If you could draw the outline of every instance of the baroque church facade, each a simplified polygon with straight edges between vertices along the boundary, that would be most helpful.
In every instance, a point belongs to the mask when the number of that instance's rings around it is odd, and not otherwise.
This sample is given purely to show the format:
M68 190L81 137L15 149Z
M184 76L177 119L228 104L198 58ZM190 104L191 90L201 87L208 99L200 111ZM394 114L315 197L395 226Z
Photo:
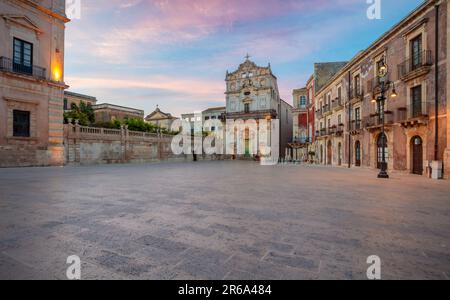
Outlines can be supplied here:
M293 126L292 113L292 106L281 99L278 87L277 78L272 72L270 64L266 67L260 67L250 60L248 55L244 61L237 70L231 73L227 71L226 78L226 120L256 120L259 124L258 120L273 120L278 119L280 122L279 130L280 138L280 146L279 151L281 159L285 157L287 146L292 138L292 130ZM251 156L252 152L249 148L250 133L246 130L244 139L245 141L245 156ZM256 154L252 153L255 157L260 155L259 148Z

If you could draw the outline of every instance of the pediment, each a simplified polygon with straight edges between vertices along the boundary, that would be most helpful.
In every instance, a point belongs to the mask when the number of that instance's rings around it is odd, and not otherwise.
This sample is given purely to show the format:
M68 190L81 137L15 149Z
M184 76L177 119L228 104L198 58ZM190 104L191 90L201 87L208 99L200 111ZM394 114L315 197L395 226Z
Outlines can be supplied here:
M173 117L169 114L167 114L158 110L156 111L155 111L146 117L146 120L159 120L166 119L170 119Z
M4 15L0 15L5 21L8 24L14 24L14 25L23 27L36 32L36 34L42 34L43 32L31 19L24 15L20 15L2 14Z

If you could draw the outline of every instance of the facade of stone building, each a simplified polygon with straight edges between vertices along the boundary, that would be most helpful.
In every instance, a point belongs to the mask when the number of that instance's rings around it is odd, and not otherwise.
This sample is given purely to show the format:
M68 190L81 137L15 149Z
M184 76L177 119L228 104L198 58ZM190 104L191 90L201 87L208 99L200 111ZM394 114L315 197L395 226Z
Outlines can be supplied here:
M290 151L289 155L292 160L297 161L305 161L308 159L308 155L307 151L309 142L308 123L309 114L308 116L307 95L307 91L306 87L301 89L295 89L293 92L293 107L292 111L293 119L293 138L289 145Z
M72 92L68 91L64 91L64 99L63 106L65 111L70 110L73 104L79 107L81 102L83 102L88 105L92 105L90 106L96 105L97 101L98 100L94 97L82 94Z
M112 122L116 120L121 121L128 119L137 119L144 120L144 111L138 109L121 106L105 103L102 104L94 105L93 107L95 115L96 122L105 123Z
M447 99L447 109L446 113L447 117L447 141L446 150L444 156L444 177L450 180L450 116L450 101ZM447 0L446 15L446 28L445 32L446 36L446 53L450 53L450 37L450 22L450 6ZM450 91L450 76L447 75L446 91ZM450 70L450 59L447 59L446 65L447 73L448 75L448 70ZM448 93L446 96L448 97Z
M358 54L315 94L316 115L317 158L320 163L337 166L380 168L382 160L382 149L387 152L388 170L424 175L430 174L432 170L441 168L447 143L447 81L447 58L448 2L429 0L424 3L366 49ZM385 111L386 136L382 135L381 126L382 120L379 107L374 99L380 96L380 79L378 75L383 62L388 68L387 78L393 85L387 95ZM389 95L396 94L395 98Z
M226 120L259 120L263 119L268 120L278 119L280 123L280 146L279 150L280 156L284 158L287 152L289 142L292 140L292 131L293 127L292 114L292 106L281 99L278 88L277 78L272 72L270 65L266 67L262 67L258 66L247 58L245 62L241 64L237 70L231 73L227 71L226 78ZM238 145L242 140L235 137L234 144L236 148L245 149L245 156L260 156L260 149L251 148L250 140L256 141L257 137L250 137L250 131L246 130L243 138L245 145ZM270 141L259 141L261 142L270 145Z
M158 106L153 112L146 117L145 116L145 121L151 124L158 126L163 129L170 130L172 124L177 118L173 116L169 113L162 112Z
M204 126L204 130L207 132L217 132L219 128L218 127L222 126L224 121L223 119L226 112L226 107L212 107L202 112L202 118ZM210 123L210 125L207 124Z
M63 99L64 91L67 87L64 82L64 44L65 24L69 21L65 14L65 0L26 1L22 0L1 0L0 5L0 167L63 165L64 161L63 130Z
M315 142L316 138L315 131L316 126L315 121L316 113L315 94L322 87L343 67L348 63L346 62L328 62L324 63L314 63L314 72L307 82L306 87L300 89L296 89L293 91L294 103L294 113L298 112L299 117L298 124L300 124L301 131L296 124L296 117L294 116L294 131L293 142L291 146L292 150L292 159L298 161L305 161L314 162L316 159L316 153L317 151ZM299 136L296 132L296 130L303 133L303 138L302 136L298 142ZM295 110L295 104L300 105L300 109ZM303 101L306 105L301 104L302 97L307 97Z

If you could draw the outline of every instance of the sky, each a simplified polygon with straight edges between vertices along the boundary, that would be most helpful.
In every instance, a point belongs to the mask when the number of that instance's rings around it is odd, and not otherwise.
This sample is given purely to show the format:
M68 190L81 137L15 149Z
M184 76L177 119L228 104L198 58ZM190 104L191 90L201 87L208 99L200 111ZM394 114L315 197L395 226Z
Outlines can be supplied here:
M271 64L273 73L277 76L281 97L292 104L292 90L303 87L312 73L315 62L346 61L368 46L423 2L420 0L193 0L81 0L80 18L67 23L65 59L65 80L71 91L95 96L100 103L109 103L141 109L147 114L152 112L158 104L162 111L178 116L204 110L210 107L225 106L225 71L235 71L249 53L251 60L262 66ZM368 2L381 1L381 19L372 20L367 17Z

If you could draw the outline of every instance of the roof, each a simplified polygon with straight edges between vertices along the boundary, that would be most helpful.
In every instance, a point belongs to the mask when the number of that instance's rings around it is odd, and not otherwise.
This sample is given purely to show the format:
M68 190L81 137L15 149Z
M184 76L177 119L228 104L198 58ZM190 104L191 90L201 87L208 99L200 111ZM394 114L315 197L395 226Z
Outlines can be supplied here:
M97 102L97 98L95 97L82 94L68 91L64 91L64 95L69 96L80 98L89 99L90 101Z
M117 110L125 112L138 114L143 115L144 115L144 111L142 110L137 109L128 107L121 106L107 103L103 103L101 104L94 105L91 107L95 110L104 109L110 109Z
M343 61L341 62L331 62L315 63L314 66L315 89L316 93L324 87L336 73L338 73L342 68L346 66L348 62L347 61Z
M156 118L152 120L158 120L173 119L177 119L174 117L169 113L165 113L160 110L158 106L152 113L145 117L146 120L148 120L152 118L154 116L158 114L160 114L164 117L160 118Z
M204 113L206 112L215 111L226 110L226 107L212 107L214 108L209 108L203 111Z
M322 85L320 89L316 89L317 94L323 89L331 84L336 78L340 77L343 73L348 71L355 63L363 58L372 51L377 49L382 43L389 39L392 35L400 30L402 26L409 22L426 8L433 7L437 2L437 0L426 0L399 22L386 32L379 38L375 41L368 47L366 49L359 52L343 67L333 76L329 79L327 83Z

